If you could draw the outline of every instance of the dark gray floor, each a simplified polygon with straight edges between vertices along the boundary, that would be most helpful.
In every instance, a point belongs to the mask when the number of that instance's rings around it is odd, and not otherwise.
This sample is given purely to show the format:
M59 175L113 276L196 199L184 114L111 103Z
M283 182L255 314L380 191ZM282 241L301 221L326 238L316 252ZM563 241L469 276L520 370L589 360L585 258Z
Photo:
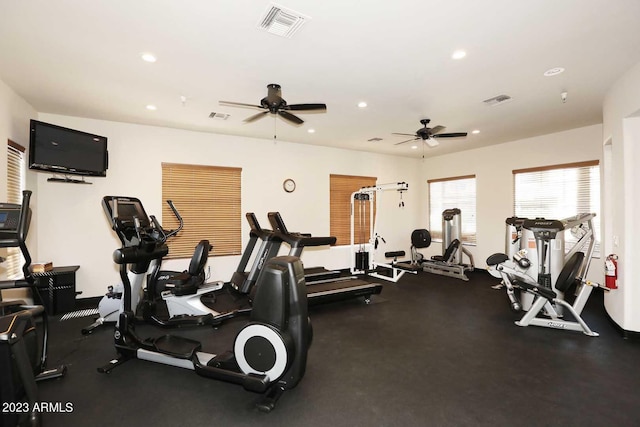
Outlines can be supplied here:
M385 283L383 292L368 306L357 300L316 307L310 312L315 336L309 355L306 375L297 388L285 394L272 414L262 414L253 407L259 396L237 386L196 376L193 372L136 360L128 362L107 375L96 373L96 368L115 356L109 327L95 332L92 336L82 337L80 333L88 318L52 323L51 364L66 362L69 368L66 378L40 384L41 401L71 403L73 412L44 414L45 426L252 426L515 426L640 426L640 408L638 404L640 343L622 339L604 313L601 293L594 293L583 314L588 324L602 336L593 339L580 333L533 327L521 328L512 323L519 317L510 311L506 293L489 288L497 281L484 272L475 272L469 282L423 273L417 276L406 275L398 284ZM231 348L233 335L243 321L234 321L217 331L197 330L187 334L204 336L205 348L217 352Z

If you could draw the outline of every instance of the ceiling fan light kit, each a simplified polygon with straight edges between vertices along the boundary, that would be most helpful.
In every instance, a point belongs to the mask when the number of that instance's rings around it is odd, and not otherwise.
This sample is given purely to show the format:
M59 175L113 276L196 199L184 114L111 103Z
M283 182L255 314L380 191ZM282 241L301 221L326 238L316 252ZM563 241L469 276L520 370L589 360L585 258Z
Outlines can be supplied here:
M421 140L431 147L435 147L439 145L439 142L435 139L446 138L458 138L467 136L467 132L443 133L439 133L446 129L445 127L439 125L432 128L426 127L430 123L430 119L426 118L419 121L424 127L419 129L414 134L400 133L393 133L394 135L413 136L413 138L393 144L396 145L400 145L410 141Z

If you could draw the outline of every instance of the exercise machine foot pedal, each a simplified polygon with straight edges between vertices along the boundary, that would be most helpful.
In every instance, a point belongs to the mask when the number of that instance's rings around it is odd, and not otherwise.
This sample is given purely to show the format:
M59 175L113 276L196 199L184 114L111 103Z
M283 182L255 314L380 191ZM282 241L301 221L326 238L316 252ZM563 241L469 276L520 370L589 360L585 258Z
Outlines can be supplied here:
M197 351L200 351L202 346L200 342L179 336L169 335L164 335L153 340L153 345L158 352L182 359L192 359Z

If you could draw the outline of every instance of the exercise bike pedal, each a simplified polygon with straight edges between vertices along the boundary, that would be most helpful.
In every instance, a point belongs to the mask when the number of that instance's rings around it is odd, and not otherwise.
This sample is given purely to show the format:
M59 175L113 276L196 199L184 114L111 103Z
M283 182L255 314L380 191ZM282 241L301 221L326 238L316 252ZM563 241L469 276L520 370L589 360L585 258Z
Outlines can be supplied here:
M164 335L153 340L153 346L158 352L182 359L192 359L197 351L200 351L202 346L200 342L179 336L171 335Z

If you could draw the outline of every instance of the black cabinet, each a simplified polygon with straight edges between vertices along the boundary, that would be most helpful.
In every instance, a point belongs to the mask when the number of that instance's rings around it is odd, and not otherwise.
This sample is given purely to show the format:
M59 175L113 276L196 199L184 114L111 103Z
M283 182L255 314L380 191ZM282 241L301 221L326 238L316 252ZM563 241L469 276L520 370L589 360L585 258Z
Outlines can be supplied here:
M32 273L35 280L36 289L34 289L34 303L43 305L48 314L53 315L69 312L75 309L76 288L75 273L79 268L79 266L68 266L64 267L55 267L50 271L39 273Z

